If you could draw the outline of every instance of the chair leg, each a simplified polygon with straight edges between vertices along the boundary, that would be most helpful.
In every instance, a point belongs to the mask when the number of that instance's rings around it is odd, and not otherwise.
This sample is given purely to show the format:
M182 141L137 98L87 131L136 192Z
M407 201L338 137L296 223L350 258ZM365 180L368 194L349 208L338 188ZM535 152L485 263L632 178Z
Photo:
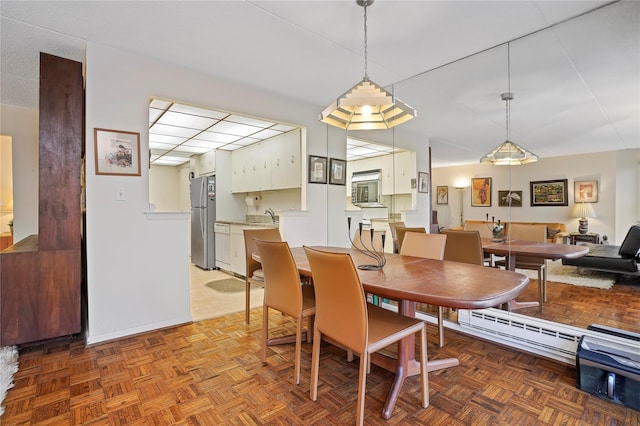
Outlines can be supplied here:
M544 302L547 302L547 269L546 260L545 263L543 271L543 298Z
M421 381L421 391L422 407L426 408L429 404L429 389L428 384L427 361L427 341L426 324L423 324L423 328L421 330L419 338L420 338L420 359Z
M250 285L249 281L245 281L246 288L245 293L246 291L246 295L245 297L246 301L245 306L245 318L246 324L250 324Z
M443 315L443 308L442 306L438 306L438 322L439 342L439 347L443 347L444 345L444 336Z
M359 378L358 390L357 405L357 417L356 424L362 426L364 423L364 417L365 395L367 372L367 366L369 365L369 361L370 355L367 350L364 350L360 357Z
M268 312L269 308L267 305L263 305L263 319L262 330L261 353L261 360L263 364L266 364L266 352L268 336L268 317L269 313Z
M301 317L296 320L296 331L295 354L295 379L297 386L300 382L300 366L301 352L302 328L303 318Z
M544 267L540 267L538 270L538 288L539 308L539 312L542 313L543 311L544 292L543 287L544 289L543 272Z
M319 374L319 363L321 340L321 333L314 326L314 338L312 351L311 372L310 397L312 401L317 401L318 376Z

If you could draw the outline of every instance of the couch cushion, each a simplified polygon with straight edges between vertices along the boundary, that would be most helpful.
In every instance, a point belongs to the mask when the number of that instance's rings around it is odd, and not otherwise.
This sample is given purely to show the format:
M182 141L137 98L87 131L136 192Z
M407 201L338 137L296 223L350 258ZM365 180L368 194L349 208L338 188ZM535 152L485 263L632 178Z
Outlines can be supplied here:
M562 264L600 270L616 271L621 273L630 272L638 272L637 260L633 257L623 257L618 254L618 246L583 243L582 245L589 247L589 253L582 257L571 259L562 259Z
M640 250L640 225L633 225L629 230L619 250L618 255L625 257L638 257Z

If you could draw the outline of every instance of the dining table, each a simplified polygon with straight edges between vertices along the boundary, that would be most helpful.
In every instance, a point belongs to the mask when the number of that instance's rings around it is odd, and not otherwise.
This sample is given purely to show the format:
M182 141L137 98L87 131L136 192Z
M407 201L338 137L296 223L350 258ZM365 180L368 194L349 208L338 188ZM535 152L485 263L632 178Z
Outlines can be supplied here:
M518 256L524 256L552 260L576 258L586 255L589 251L588 246L562 244L546 242L540 242L524 240L514 240L495 241L490 238L482 238L482 249L485 254L504 256L506 261L507 269L515 272L516 260ZM509 301L509 306L510 310L521 309L531 307L537 307L541 304L537 301L521 302L515 300Z
M525 275L510 271L451 261L446 261L393 254L386 254L386 262L382 270L357 270L364 291L385 298L397 301L399 314L415 317L417 303L421 303L460 309L480 309L496 307L514 299L525 289L530 280ZM390 418L405 378L419 373L419 363L415 358L415 335L399 341L397 355L395 359L379 354L373 354L371 361L375 364L394 372L395 376L383 408L382 417L386 419ZM370 264L372 259L355 249L338 247L314 246L313 249L350 254L356 266ZM305 254L303 247L293 247L291 250L300 275L312 277L312 272ZM458 358L448 358L428 361L427 372L459 365Z

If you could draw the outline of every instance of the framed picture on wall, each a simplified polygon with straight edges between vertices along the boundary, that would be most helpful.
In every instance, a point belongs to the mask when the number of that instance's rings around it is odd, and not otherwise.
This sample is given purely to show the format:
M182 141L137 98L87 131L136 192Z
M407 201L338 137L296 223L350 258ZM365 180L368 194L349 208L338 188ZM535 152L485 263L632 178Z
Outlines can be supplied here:
M448 186L437 186L437 198L436 203L440 205L447 205L448 203Z
M140 134L134 132L96 128L94 129L95 147L95 175L141 176L140 161Z
M522 191L498 190L498 207L522 207Z
M308 178L309 183L314 183L327 184L327 157L311 155L309 155L309 180Z
M418 172L418 192L423 193L428 193L429 191L429 173L425 172Z
M331 158L330 163L329 184L342 185L346 185L346 161L339 159Z
M574 181L574 202L577 203L583 202L596 203L598 202L598 180L590 180L588 181Z
M488 177L482 178L471 178L471 205L477 207L490 207L492 204L491 196L492 186L492 178Z
M558 180L530 181L531 206L568 206L568 198L567 179Z

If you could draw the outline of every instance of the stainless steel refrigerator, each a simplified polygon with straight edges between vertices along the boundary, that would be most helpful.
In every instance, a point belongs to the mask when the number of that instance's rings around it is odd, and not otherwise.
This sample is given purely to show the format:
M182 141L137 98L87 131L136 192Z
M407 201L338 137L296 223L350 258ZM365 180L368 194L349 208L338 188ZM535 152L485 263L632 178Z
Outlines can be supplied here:
M191 262L203 269L209 270L215 268L215 243L214 224L216 219L215 194L215 176L205 176L190 180L191 208Z

